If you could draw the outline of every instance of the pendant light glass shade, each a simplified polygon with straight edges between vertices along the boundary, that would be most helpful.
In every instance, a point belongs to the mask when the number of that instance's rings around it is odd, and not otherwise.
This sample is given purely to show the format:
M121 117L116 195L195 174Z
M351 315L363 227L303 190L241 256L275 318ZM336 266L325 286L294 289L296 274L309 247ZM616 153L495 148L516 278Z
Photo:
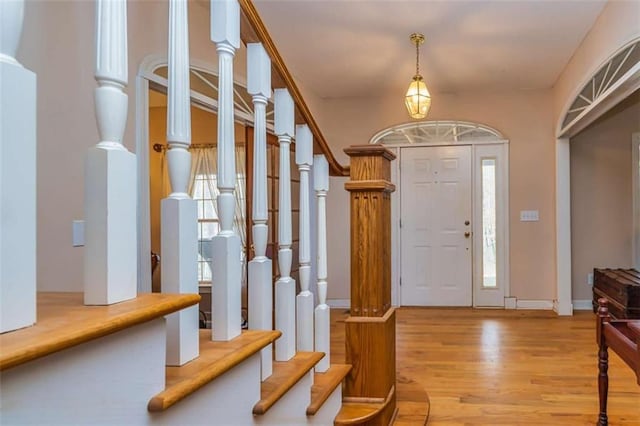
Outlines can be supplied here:
M422 119L426 117L430 109L431 103L431 97L425 83L420 75L416 75L410 85L405 97L405 103L410 116L415 119Z
M405 104L411 118L416 119L422 119L426 117L431 107L431 97L423 78L420 73L419 62L419 47L424 41L424 35L417 33L411 34L410 39L416 47L416 73L409 87L405 96Z

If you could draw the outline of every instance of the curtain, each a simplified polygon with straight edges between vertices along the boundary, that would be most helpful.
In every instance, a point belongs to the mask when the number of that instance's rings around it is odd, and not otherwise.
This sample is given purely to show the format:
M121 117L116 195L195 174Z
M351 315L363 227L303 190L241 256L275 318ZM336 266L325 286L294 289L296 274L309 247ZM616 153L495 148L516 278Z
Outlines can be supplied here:
M217 197L219 193L217 186L217 149L214 147L193 145L190 149L192 156L191 171L188 191L193 198L196 178L198 176L204 177L206 183L213 202L213 208L217 217ZM235 193L236 205L234 211L233 229L239 235L243 249L241 256L243 276L242 283L246 282L245 272L246 256L246 186L245 149L243 146L236 147L236 178Z
M170 195L171 191L171 187L168 170L167 151L163 149L162 154L161 167L161 195L160 199L165 199Z

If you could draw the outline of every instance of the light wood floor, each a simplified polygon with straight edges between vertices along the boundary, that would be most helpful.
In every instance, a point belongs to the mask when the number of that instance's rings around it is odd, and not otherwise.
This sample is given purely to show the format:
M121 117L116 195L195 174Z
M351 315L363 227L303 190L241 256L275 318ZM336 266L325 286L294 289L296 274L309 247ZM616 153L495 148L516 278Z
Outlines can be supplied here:
M595 318L591 312L579 312L573 317L557 317L553 312L455 309L402 308L397 311L397 373L423 386L429 396L431 407L428 425L592 425L596 423L598 408L597 377L597 346L595 342ZM640 388L632 371L610 350L609 425L640 425ZM344 326L345 310L333 310L332 315L332 362L342 362L344 358Z

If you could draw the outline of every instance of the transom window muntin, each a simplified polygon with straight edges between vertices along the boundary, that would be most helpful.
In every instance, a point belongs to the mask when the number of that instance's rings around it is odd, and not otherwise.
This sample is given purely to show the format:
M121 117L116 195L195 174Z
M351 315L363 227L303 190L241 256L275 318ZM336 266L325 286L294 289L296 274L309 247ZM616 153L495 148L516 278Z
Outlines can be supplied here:
M578 94L566 113L562 123L562 128L566 129L569 125L575 121L598 100L606 96L607 90L613 86L630 70L640 62L640 40L636 40L623 48L615 54L595 72L593 76L583 87Z
M405 123L387 128L379 132L371 138L370 144L375 144L392 145L440 143L454 143L504 141L503 135L496 130L482 124L459 121L443 120L441 121L425 121Z

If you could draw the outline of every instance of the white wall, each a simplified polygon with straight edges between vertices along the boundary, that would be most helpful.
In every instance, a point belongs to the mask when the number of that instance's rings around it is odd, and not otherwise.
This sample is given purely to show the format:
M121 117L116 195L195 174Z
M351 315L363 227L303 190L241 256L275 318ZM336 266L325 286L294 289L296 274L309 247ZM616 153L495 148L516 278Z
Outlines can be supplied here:
M511 294L521 299L553 299L555 295L555 263L554 232L555 228L554 173L555 142L553 129L552 98L550 90L491 93L434 94L429 120L451 119L483 123L500 131L510 140L510 158ZM340 161L346 163L348 159L342 150L351 144L366 144L372 135L382 129L408 120L402 96L390 98L327 99L315 107L323 108L319 123ZM349 299L350 268L349 263L349 208L348 197L343 185L347 178L332 178L329 199L329 299ZM540 210L540 222L519 222L519 210Z

